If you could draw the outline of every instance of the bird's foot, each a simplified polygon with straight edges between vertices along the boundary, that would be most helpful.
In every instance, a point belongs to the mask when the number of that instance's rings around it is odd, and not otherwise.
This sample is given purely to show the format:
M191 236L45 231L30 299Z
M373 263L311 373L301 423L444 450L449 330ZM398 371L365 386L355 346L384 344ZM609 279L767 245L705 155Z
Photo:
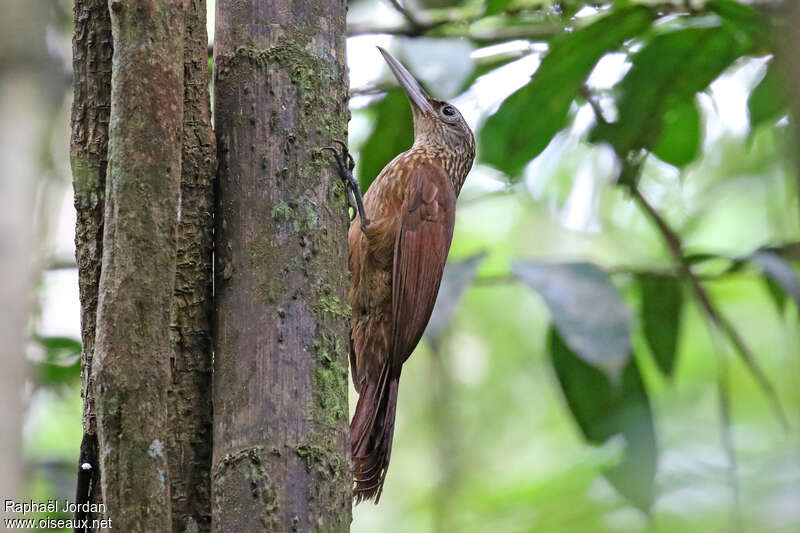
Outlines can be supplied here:
M366 215L363 204L363 199L358 181L354 177L352 171L355 166L355 162L346 145L343 141L334 138L334 142L340 146L341 150L334 146L329 146L323 147L323 150L328 150L332 152L336 161L340 175L345 184L347 197L350 204L360 217L362 231L366 231L370 227L370 222Z

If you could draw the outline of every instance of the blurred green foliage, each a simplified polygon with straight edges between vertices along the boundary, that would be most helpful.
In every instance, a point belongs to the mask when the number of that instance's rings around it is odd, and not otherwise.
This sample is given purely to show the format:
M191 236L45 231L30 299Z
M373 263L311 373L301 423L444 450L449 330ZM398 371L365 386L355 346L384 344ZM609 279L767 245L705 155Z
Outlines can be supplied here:
M615 50L624 42L641 33L649 27L654 17L650 9L642 6L635 6L617 10L596 22L554 41L532 80L505 100L498 111L490 116L480 134L480 155L481 159L513 176L518 176L527 162L541 153L556 133L565 127L571 104L580 94L586 80L600 58L608 52Z
M645 339L659 369L667 377L672 377L675 366L677 351L678 335L683 307L683 288L679 279L645 273L637 276L641 297L640 318Z
M403 145L402 151L410 148L413 141L413 127L411 110L404 92L398 87L389 91L369 112L374 116L375 124L372 134L361 149L357 171L362 188L365 192L369 186L387 162L391 161L399 152L395 148Z
M776 61L771 61L766 73L759 84L753 89L747 103L752 128L756 128L769 120L778 118L784 113L789 101L788 81L782 73L780 65Z
M393 462L380 508L356 508L353 531L792 531L800 525L795 502L800 494L800 463L795 456L797 428L783 429L769 397L771 387L793 420L800 407L798 344L798 204L794 139L787 120L789 99L784 67L774 57L781 14L765 14L744 2L717 0L692 4L629 1L583 9L587 2L488 1L477 16L470 1L457 10L414 13L413 20L433 20L427 34L481 36L478 45L499 45L502 35L531 35L527 47L477 49L474 72L456 104L480 102L478 85L493 83L506 97L498 104L477 104L478 164L462 195L450 263L443 286L458 285L458 291L443 290L425 344L406 366ZM368 116L371 129L360 149L360 180L366 187L384 164L409 146L408 111L394 89L354 112ZM504 93L508 69L525 69L525 57L538 55L542 61L529 80ZM749 116L749 127L730 121L731 101L722 102L717 80L741 90L736 113ZM612 69L603 62L620 53L625 56L616 81L595 83L595 75ZM484 254L473 282L459 259Z

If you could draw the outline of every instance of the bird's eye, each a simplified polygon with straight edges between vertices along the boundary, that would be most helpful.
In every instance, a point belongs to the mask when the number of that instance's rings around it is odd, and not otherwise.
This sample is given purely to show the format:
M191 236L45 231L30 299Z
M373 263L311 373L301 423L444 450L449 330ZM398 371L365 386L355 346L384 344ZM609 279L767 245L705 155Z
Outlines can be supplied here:
M456 113L455 109L451 106L447 105L442 108L442 113L447 116L451 117L456 115Z

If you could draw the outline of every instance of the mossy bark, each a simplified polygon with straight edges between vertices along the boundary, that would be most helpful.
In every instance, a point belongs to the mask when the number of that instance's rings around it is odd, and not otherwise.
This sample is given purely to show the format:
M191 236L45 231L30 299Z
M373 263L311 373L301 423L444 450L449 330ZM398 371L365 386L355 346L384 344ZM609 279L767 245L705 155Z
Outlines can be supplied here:
M171 530L170 478L164 438L168 433L167 391L170 384L170 319L173 300L183 120L183 31L184 27L183 0L109 0L113 43L111 104L109 126L109 154L103 234L103 250L98 297L94 357L92 361L103 499L114 530L159 532Z
M351 479L347 433L347 366L349 343L347 319L347 215L343 187L327 155L319 149L337 139L345 139L348 116L344 0L218 0L215 37L214 102L219 164L215 251L216 331L214 373L214 450L212 475L213 531L348 531L351 518Z
M182 141L182 165L177 243L176 274L171 324L172 334L171 386L168 394L169 420L168 451L172 505L173 532L208 532L211 524L210 491L210 473L212 444L211 367L211 314L213 310L212 279L213 193L216 164L216 146L210 119L209 83L205 0L189 0L186 5L184 43L184 107Z
M74 7L73 68L73 88L74 96L71 118L71 163L73 175L74 203L77 215L75 243L79 277L79 288L81 307L82 350L81 365L83 408L83 437L78 464L78 484L76 501L100 503L101 499L99 466L97 462L96 413L92 374L99 283L103 245L102 238L108 143L108 131L111 91L111 77L113 49L110 16L107 0L76 0ZM77 520L95 518L80 511L76 516Z

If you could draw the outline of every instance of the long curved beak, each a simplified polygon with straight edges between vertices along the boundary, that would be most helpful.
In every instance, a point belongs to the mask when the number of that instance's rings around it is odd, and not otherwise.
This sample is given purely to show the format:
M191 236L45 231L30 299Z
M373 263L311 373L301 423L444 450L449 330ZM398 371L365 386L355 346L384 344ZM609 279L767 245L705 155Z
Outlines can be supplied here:
M417 81L400 62L384 49L378 45L378 48L400 85L404 90L411 101L418 109L424 113L433 113L434 111L428 96Z

